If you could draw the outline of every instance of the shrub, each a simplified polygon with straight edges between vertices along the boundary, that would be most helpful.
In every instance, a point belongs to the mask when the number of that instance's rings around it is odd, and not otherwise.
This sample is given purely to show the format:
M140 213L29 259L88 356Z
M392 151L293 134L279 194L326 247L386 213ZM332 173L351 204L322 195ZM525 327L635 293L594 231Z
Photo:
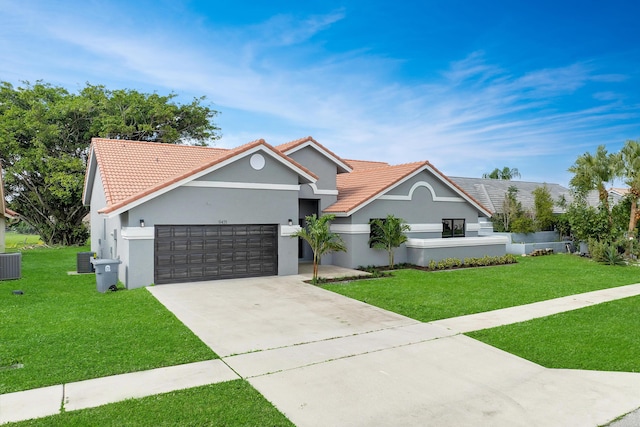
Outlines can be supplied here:
M605 251L604 256L604 260L600 262L610 265L626 265L623 257L618 250L616 246L610 244Z
M608 243L597 240L591 237L588 241L588 247L589 253L592 259L598 262L604 262L606 259L606 253L609 247Z

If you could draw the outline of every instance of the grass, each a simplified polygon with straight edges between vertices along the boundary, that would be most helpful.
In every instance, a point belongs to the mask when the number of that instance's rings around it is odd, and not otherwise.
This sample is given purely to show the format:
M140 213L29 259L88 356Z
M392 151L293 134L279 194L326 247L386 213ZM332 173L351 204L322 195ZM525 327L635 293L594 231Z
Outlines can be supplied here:
M640 327L640 296L637 296L600 304L577 310L520 323L473 332L466 335L549 368L581 369L611 371L640 372Z
M38 249L24 251L22 259L22 280L0 281L0 335L2 342L0 349L0 367L16 364L25 365L20 369L0 369L0 394L16 391L104 376L212 359L218 357L145 289L140 289L102 294L96 291L95 275L68 275L67 271L76 271L76 254L89 248L70 248ZM12 290L22 290L24 295L14 295Z
M520 258L518 263L504 266L432 272L413 270L401 270L394 272L394 277L350 282L345 284L327 284L322 288L422 321L429 321L488 311L601 289L640 282L640 268L602 265L588 259L567 255L552 255L552 256Z
M44 244L38 235L25 234L21 234L11 231L5 232L5 242L6 250L12 252L20 248Z
M164 425L197 426L293 426L293 424L259 393L244 380L233 381L205 386L116 403L17 423L5 424L12 427L41 426L75 426L82 427L91 425L112 426L160 426Z

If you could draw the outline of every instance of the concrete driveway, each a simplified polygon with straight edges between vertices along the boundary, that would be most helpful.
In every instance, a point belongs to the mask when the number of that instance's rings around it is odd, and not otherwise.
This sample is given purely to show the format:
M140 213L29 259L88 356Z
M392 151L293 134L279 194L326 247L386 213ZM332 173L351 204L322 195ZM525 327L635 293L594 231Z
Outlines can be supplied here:
M470 426L598 426L640 407L640 374L547 369L464 336L443 326L419 322L303 283L301 276L289 276L156 286L147 289L155 296L223 359L226 364L248 381L298 426Z

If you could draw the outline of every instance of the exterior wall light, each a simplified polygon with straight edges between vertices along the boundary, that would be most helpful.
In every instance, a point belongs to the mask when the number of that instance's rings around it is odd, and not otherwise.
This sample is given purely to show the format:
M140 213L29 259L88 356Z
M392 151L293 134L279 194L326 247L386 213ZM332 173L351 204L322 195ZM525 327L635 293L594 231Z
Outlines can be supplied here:
M140 219L139 221L141 229L142 228L146 227L145 226L145 224L144 219Z
M292 219L288 219L288 225L291 226L293 225L293 221Z

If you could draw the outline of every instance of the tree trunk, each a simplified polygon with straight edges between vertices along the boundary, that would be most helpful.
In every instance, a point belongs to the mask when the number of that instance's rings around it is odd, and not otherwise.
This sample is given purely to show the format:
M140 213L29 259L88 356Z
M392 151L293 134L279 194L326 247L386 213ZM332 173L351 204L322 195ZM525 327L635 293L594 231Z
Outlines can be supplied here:
M633 236L635 234L634 231L636 227L637 221L637 199L635 195L632 197L631 204L631 209L629 225L628 232L629 232L629 236Z
M312 282L314 285L317 284L318 276L318 258L314 250L313 267L313 275Z

